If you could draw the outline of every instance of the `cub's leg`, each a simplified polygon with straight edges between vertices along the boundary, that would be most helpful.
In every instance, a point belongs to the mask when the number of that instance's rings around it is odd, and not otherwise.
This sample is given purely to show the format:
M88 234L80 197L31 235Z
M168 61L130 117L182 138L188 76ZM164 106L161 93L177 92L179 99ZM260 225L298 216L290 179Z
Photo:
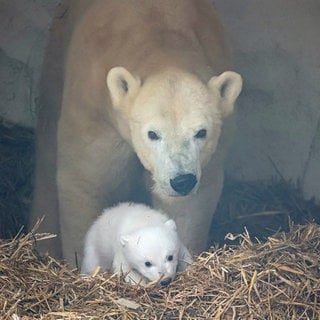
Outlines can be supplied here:
M126 260L121 253L115 255L113 263L113 272L117 274L118 275L125 275L125 281L135 285L135 284L139 284L144 285L147 283L147 280L139 273L131 268L128 264Z

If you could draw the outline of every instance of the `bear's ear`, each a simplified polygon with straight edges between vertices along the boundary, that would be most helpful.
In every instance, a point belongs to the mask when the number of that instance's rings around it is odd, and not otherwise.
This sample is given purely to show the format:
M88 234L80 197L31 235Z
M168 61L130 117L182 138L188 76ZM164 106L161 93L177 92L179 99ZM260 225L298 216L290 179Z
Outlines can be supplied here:
M107 75L106 80L107 85L110 92L111 99L114 107L120 107L122 104L124 98L129 97L134 97L141 85L141 81L138 77L134 77L129 71L122 67L114 67L109 71Z
M120 244L124 247L130 240L130 235L124 235L120 236Z
M164 224L166 224L164 225L170 228L171 230L176 231L177 229L176 224L174 220L170 219L171 220L167 220Z
M210 79L208 83L209 88L214 89L218 91L221 97L221 112L223 117L230 115L233 111L235 102L241 91L242 87L242 77L237 73L231 71L227 71L218 76L215 76Z

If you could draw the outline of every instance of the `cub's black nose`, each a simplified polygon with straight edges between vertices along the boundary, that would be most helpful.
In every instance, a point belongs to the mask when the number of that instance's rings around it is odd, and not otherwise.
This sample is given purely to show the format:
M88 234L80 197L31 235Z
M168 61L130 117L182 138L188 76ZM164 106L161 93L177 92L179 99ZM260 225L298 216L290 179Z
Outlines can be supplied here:
M197 179L195 175L191 174L184 174L182 175L176 176L174 179L170 179L170 184L174 191L175 191L180 195L185 196L189 194L196 184L197 183Z
M171 283L172 279L170 277L168 278L163 279L160 283L160 285L164 287L169 285Z

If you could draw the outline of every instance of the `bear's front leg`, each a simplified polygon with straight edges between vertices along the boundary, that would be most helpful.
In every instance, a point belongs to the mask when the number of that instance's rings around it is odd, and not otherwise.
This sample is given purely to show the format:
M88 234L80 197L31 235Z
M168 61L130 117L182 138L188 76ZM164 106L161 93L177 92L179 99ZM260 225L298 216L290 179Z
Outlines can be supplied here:
M95 202L96 196L93 192L87 192L78 186L75 181L70 178L69 174L65 173L63 178L68 179L68 183L62 183L60 178L59 191L60 217L60 222L62 246L63 257L65 258L70 265L75 266L76 262L75 258L78 257L78 262L81 265L83 251L83 247L85 235L91 225L101 211L96 200ZM93 265L98 261L85 261L84 265L87 273L92 271Z
M203 173L201 183L197 193L182 197L163 198L155 195L153 197L153 203L155 208L160 208L170 216L176 223L180 239L192 254L199 254L208 248L208 239L212 218L219 200L223 184L223 172L222 168L209 168Z
M57 181L60 215L60 222L62 245L63 256L71 265L75 265L75 253L77 254L80 263L83 250L84 236L93 222L106 206L108 207L114 204L108 192L113 193L115 184L112 180L116 178L111 175L111 180L107 179L107 172L109 165L104 158L107 153L106 146L97 139L86 146L81 145L78 141L69 141L67 147L66 144L67 139L61 134L58 157ZM72 160L77 158L77 162Z
M147 282L146 278L141 275L141 274L134 270L130 270L126 275L125 277L125 281L130 283L134 285L138 284L142 285L146 285L147 283Z
M193 261L192 257L189 251L184 244L181 244L179 252L178 261L177 272L180 272L185 270Z
M90 127L96 130L82 132L80 124L74 125L67 114L62 114L59 125L58 146L57 183L63 257L71 264L75 264L75 253L77 253L80 263L83 250L83 243L86 232L103 209L111 206L121 201L128 200L133 182L138 180L139 170L137 166L137 157L125 141L112 129L98 123L90 123ZM86 109L79 101L79 110Z
M101 262L99 256L97 252L97 249L93 243L90 243L85 246L83 259L80 270L81 274L92 274L98 266L99 267L101 268L100 271L103 272L107 269L106 268Z

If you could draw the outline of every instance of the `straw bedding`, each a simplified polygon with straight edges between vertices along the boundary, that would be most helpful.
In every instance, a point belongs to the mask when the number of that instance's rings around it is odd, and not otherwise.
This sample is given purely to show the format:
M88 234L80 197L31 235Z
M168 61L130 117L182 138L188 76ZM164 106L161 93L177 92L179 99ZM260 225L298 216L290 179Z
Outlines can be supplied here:
M310 222L315 222L320 224L320 206L312 199L308 200L304 199L301 186L297 183L285 180L279 171L275 167L275 176L269 180L249 182L251 181L237 181L227 177L217 209L212 222L210 238L213 243L218 243L221 245L230 241L224 239L226 233L231 232L237 234L243 232L245 226L253 238L265 239L278 231L289 231L290 220L297 224L304 224Z
M184 272L178 275L175 281L165 289L153 284L148 287L132 286L117 277L107 273L89 277L81 277L76 270L71 270L63 263L55 260L49 256L40 257L36 251L38 241L50 241L50 235L32 232L11 240L1 240L0 245L0 319L7 319L186 319L282 319L320 319L320 226L315 223L305 225L291 225L288 233L278 233L270 237L264 242L253 242L247 232L236 236L228 234L229 240L240 239L240 245L227 245L203 254Z

